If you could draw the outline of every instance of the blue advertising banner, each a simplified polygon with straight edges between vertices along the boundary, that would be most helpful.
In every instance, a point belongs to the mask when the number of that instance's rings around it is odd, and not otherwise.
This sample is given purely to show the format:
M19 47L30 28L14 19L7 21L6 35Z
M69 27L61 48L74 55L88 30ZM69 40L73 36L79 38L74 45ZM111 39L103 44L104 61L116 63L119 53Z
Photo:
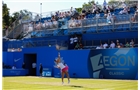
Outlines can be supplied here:
M13 69L15 70L11 69L3 69L3 76L24 76L28 74L28 70L26 69Z
M50 68L43 68L43 73L41 74L45 77L51 77L52 75L52 69Z
M62 58L63 56L64 61L69 67L69 73L70 77L85 78L96 78L115 79L138 79L138 48L119 48L121 49L115 48L117 49L108 49L86 50L62 50L60 51L61 55ZM40 47L38 48L24 48L22 52L20 53L3 52L3 62L7 65L11 65L11 66L15 64L19 68L21 68L23 61L29 58L30 61L30 57L25 57L24 53L25 54L28 54L35 53L37 57L36 56L37 67L36 74L39 75L40 75L38 71L39 71L39 66L41 62L44 68L45 67L47 67L47 69L45 68L43 70L43 76L61 76L57 74L61 72L59 71L61 70L54 68L54 59L57 57L58 53L55 48L52 47L48 48Z
M122 48L120 49L112 49L96 50L91 50L89 56L88 65L90 77L97 78L101 77L102 76L103 78L112 79L135 79L137 75L138 71L138 49L136 48Z

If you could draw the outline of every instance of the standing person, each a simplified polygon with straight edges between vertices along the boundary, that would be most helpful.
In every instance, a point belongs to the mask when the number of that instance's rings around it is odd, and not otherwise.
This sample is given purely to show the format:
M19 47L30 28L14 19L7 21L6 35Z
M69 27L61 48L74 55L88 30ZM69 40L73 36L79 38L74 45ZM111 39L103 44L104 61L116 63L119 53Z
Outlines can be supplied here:
M36 63L34 63L36 62L32 63L32 75L35 76L36 76Z
M23 61L22 68L23 69L25 69L25 63Z
M40 71L40 76L42 76L43 68L42 64L40 62L39 73Z
M74 49L78 41L78 37L75 35L74 39L73 37L74 41Z
M68 83L70 83L69 75L68 70L68 66L65 66L60 60L60 55L58 55L58 59L55 60L56 64L57 64L57 68L60 68L61 70L62 81L62 85L64 82L63 78L64 80L64 77L65 73L68 79Z
M71 36L70 41L70 45L69 49L74 49L74 40L73 36Z

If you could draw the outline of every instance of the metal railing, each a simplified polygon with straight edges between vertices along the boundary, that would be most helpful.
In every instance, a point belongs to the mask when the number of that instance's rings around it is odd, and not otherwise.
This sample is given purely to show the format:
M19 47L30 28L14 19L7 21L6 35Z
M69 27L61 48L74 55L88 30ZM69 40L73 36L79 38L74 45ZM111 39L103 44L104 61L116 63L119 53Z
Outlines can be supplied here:
M9 42L7 47L9 47L6 49L14 49L12 48L16 49L21 48L25 48L38 47L55 47L56 44L60 46L61 47L67 47L68 43L65 41L58 41L54 39L55 40L36 40L32 41L34 40L29 40L17 41L13 41ZM4 50L6 50L5 48Z
M52 34L54 33L54 30L63 29L68 29L68 33L75 32L76 30L76 28L80 28L81 32L88 32L89 30L88 28L93 28L91 29L91 32L100 32L117 31L121 31L125 30L130 31L136 28L138 24L138 21L132 22L131 19L132 15L128 15L130 14L126 15L120 15L116 16L116 19L111 18L111 24L107 23L107 19L103 17L99 18L88 19L71 21L72 20L67 21L66 19L60 19L62 20L51 22L53 21L45 21L45 23L37 21L39 22L35 23L37 22L30 22L22 23L22 27L17 25L18 29L14 30L13 35L13 37L17 37L21 32L25 32L24 33L35 31L33 32L40 32L40 34L43 30L43 33L48 33L48 32ZM63 31L62 33L64 33ZM16 34L17 32L17 36Z

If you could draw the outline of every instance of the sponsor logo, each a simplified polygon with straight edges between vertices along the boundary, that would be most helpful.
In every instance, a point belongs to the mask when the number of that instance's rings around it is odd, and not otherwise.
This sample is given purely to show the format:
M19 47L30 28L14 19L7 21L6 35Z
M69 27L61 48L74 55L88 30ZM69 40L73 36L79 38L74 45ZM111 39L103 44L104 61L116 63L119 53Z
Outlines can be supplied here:
M135 62L136 56L134 55L127 55L127 53L128 53L130 49L119 49L118 51L113 54L115 55L108 55L110 56L106 55L100 54L90 57L91 65L92 65L93 75L94 78L99 78L101 71L104 69L106 73L108 73L110 75L122 75L126 74L123 72L126 71L130 70L131 65L132 66L135 66L136 63Z
M22 59L20 58L18 59L14 59L14 62L16 62Z

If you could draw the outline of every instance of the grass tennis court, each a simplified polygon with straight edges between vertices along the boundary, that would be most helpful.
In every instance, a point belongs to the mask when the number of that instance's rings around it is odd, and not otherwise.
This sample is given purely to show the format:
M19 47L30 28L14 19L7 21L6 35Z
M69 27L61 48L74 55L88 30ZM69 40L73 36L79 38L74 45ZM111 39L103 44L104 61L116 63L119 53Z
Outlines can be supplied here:
M26 77L4 77L2 78L3 82L3 90L138 90L138 81L136 80L115 80L99 79L71 79L71 80L70 84L67 83L67 79L65 77L64 81L65 81L63 85L62 86L61 79L59 78L49 78L41 77L43 78L38 77L34 77L28 76Z

